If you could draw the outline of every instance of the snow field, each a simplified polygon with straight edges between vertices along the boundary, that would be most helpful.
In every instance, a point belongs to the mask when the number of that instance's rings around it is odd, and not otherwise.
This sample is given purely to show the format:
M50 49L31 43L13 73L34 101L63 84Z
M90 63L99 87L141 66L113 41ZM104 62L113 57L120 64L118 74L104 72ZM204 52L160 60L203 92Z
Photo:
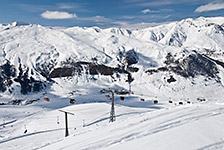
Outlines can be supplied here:
M167 102L168 98L158 98L159 104L153 104L154 97L143 102L138 99L142 96L133 95L123 101L119 101L119 97L116 96L115 107L116 121L109 124L110 101L98 103L76 104L69 106L58 108L57 100L51 102L51 106L55 104L55 108L48 106L48 102L42 102L41 106L35 106L36 104L26 106L22 106L18 108L7 106L1 106L1 118L5 118L5 123L7 123L4 128L1 123L1 136L0 147L5 150L12 149L99 149L165 149L168 147L172 149L208 149L216 146L212 145L218 142L222 149L224 131L222 130L224 113L224 108L221 100L216 103L210 102L194 102L190 104L179 105L177 100L171 104ZM57 111L60 109L74 113L74 115L68 115L70 136L64 138L65 130L64 113ZM130 106L124 106L125 101ZM6 119L8 115L11 118ZM27 129L27 133L23 132ZM145 103L147 105L141 105Z

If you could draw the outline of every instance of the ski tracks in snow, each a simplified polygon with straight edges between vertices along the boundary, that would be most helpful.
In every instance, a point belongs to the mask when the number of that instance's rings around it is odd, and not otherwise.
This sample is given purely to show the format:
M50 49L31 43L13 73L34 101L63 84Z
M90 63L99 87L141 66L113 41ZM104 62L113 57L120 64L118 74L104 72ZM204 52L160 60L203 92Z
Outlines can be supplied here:
M210 145L203 147L197 150L224 150L224 138L223 141L214 143Z
M161 110L163 113L155 111L156 112L147 112L147 113L136 116L137 117L142 118L136 122L132 122L132 118L127 118L131 120L130 121L126 120L125 121L130 123L128 123L123 125L118 128L114 129L120 131L119 135L120 136L116 135L114 137L112 133L108 133L108 135L112 135L103 140L95 141L93 142L95 143L90 144L86 147L78 147L81 149L86 149L84 150L91 149L106 148L110 146L124 142L127 142L132 140L159 133L170 129L179 127L183 125L189 124L196 121L219 115L224 114L224 108L215 108L217 109L207 108L201 105L202 109L197 108L201 106L194 106L188 107L182 106L184 107L179 107L175 109L175 108L171 110ZM219 145L215 144L204 148L201 150L211 150L207 148L212 148L218 146L224 147L224 143L218 143ZM137 121L135 117L133 121ZM114 130L109 131L114 133Z

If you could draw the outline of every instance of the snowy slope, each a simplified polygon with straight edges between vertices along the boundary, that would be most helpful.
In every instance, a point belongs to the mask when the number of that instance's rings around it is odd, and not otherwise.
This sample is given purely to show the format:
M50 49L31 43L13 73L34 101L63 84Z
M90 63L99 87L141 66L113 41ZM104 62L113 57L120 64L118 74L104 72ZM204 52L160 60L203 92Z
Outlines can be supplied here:
M125 103L136 102L135 107L122 106L116 97L116 104L115 108L116 114L116 121L109 124L109 115L110 105L107 103L99 103L83 104L66 107L61 109L74 113L74 116L69 115L69 130L70 136L64 138L64 114L60 112L55 108L52 110L45 107L38 110L36 106L26 107L21 108L17 106L18 108L2 107L0 111L9 115L4 117L6 122L5 127L1 127L1 138L0 145L2 149L76 149L153 149L158 150L172 149L176 150L181 149L185 150L202 149L224 149L223 138L224 133L222 129L223 125L223 117L224 113L223 102L216 101L200 103L194 102L191 104L184 103L183 107L180 105L170 104L164 99L159 98L160 104L154 105L150 98L143 102L138 101L136 96L128 99ZM141 103L146 103L145 107L141 106ZM23 133L27 128L27 133ZM43 101L42 105L45 105ZM178 103L178 101L173 102Z
M0 24L0 132L0 149L138 149L204 149L224 149L224 134L222 128L223 124L224 82L224 17L202 18L194 19L189 18L178 22L174 22L137 30L117 28L102 29L97 27L73 27L69 28L55 27L48 27L16 22L9 24ZM119 94L115 94L115 103L116 121L109 124L110 104L110 98L106 98L103 89L109 89L130 91L132 92L124 96L125 100L121 102ZM76 115L69 117L69 137L64 138L64 114L57 110L69 110ZM70 99L75 99L77 103L70 105ZM158 100L159 104L154 104L154 100Z

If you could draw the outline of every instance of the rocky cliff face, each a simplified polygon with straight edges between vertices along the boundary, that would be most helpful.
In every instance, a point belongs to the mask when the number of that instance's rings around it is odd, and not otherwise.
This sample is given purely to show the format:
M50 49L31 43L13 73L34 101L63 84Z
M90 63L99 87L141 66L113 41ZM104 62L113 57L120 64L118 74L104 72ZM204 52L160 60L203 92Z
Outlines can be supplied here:
M1 66L0 67L0 90L1 92L5 92L8 88L10 90L9 88L12 84L13 83L13 79L15 76L15 69L12 65L11 66L9 62L5 62L7 63Z
M197 53L194 53L187 56L187 57L176 60L168 61L166 62L168 69L174 72L175 73L180 75L184 77L193 77L200 75L209 77L213 78L217 77L218 70L216 65L213 61L202 55Z
M12 86L13 82L19 83L21 90L19 91L23 94L26 94L30 92L38 92L42 90L44 86L44 82L35 80L33 77L28 75L29 68L28 70L28 68L25 70L22 69L21 64L20 67L17 69L19 70L18 75L15 66L9 64L9 62L7 62L7 63L1 66L0 67L0 91L3 92L7 91L8 90L11 94L14 90Z

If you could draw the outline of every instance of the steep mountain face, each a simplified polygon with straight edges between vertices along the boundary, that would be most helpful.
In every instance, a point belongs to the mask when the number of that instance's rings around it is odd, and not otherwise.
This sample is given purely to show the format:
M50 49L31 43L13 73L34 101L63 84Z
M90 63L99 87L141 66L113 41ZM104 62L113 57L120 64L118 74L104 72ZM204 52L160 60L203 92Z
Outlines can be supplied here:
M9 62L6 62L5 64L0 67L0 91L3 92L4 92L8 89L5 87L9 87L11 86L13 81L12 82L12 77L16 76L15 75L15 68L12 68L14 67L10 65Z
M10 93L19 93L26 94L34 92L39 92L50 88L53 90L54 85L63 81L69 83L73 88L83 86L83 88L87 85L93 87L100 88L112 86L128 89L129 85L133 85L132 90L137 93L156 95L162 96L168 93L174 96L178 93L188 96L193 91L199 96L219 97L221 92L223 93L224 77L224 17L217 17L215 18L208 18L186 19L179 22L174 22L155 27L151 27L139 30L132 30L116 28L101 29L97 27L86 28L76 27L69 28L47 27L22 23L16 23L0 25L0 92L4 95L10 95ZM150 91L146 93L141 93L144 91ZM207 93L212 92L212 96ZM195 94L191 97L195 98ZM217 89L215 92L214 87Z

